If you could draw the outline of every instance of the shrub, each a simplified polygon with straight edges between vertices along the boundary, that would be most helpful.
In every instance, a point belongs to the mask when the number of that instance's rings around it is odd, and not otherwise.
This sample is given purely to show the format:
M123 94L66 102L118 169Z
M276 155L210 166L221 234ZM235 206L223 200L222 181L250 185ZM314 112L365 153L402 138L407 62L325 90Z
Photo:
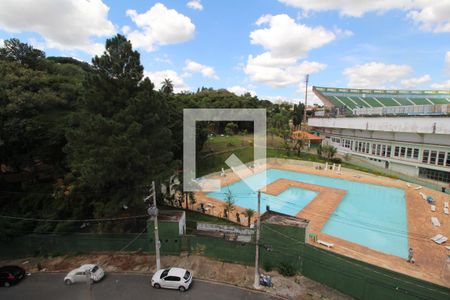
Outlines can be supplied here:
M332 163L341 164L342 163L342 159L340 158L333 158L330 160Z
M278 270L281 275L286 277L290 277L295 275L296 274L296 270L295 270L294 266L287 262L281 262L278 267Z

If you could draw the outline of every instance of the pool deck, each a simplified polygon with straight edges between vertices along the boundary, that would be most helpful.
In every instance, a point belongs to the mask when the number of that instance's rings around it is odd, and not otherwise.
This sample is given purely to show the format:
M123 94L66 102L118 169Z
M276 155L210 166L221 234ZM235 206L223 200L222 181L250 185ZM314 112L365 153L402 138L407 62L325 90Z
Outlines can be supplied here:
M450 245L450 216L443 213L444 201L450 202L450 196L440 192L425 188L416 189L416 185L397 180L343 168L340 172L329 170L318 170L313 167L300 164L292 164L278 160L279 161L267 164L267 168L272 168L343 179L351 181L367 183L400 188L405 191L408 229L408 244L414 251L415 264L411 264L399 257L380 252L358 244L350 242L321 232L319 232L345 195L346 191L322 186L293 181L284 179L280 179L266 186L266 192L273 195L277 195L286 189L293 186L315 191L320 193L296 216L310 220L309 232L318 234L318 239L333 243L335 247L329 248L314 242L309 242L315 246L385 268L435 283L444 286L450 287L450 266L447 262L447 257L450 253L445 247ZM201 192L196 194L198 207L199 203L209 203L212 208L208 212L221 217L223 213L223 201L212 198ZM230 170L225 178L218 175L207 176L209 178L220 179L222 186L241 180ZM432 212L430 205L420 197L420 192L433 197L436 207L436 212ZM438 233L448 237L449 241L440 246L430 239ZM236 206L236 210L230 215L230 220L236 221L235 212L243 213L246 209ZM431 222L431 217L437 217L442 226L436 228ZM255 172L263 171L265 166L256 167ZM247 226L247 219L242 217L241 224Z

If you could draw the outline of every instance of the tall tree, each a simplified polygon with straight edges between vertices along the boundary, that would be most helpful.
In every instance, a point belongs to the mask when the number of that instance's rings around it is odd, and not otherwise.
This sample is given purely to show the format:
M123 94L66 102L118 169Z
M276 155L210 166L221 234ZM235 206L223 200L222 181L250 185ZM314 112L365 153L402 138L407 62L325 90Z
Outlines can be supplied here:
M31 68L36 69L43 66L43 63L45 58L45 54L43 51L36 49L30 45L23 43L18 39L12 38L14 39L4 40L4 47L0 49L0 58L12 60Z
M294 104L292 115L293 124L297 129L301 125L304 115L304 104L300 102L298 103L300 104Z
M86 86L86 99L80 103L80 111L72 117L71 130L67 133L68 143L65 149L68 154L68 160L72 171L77 177L76 183L78 190L82 190L87 205L93 209L92 214L97 217L116 214L120 209L122 203L126 202L130 211L142 212L143 208L141 187L167 174L172 170L171 135L165 116L167 104L158 92L153 91L154 86L147 77L143 80L143 71L138 52L133 51L131 43L120 34L106 41L106 50L102 56L97 56L92 60L94 72L88 79Z

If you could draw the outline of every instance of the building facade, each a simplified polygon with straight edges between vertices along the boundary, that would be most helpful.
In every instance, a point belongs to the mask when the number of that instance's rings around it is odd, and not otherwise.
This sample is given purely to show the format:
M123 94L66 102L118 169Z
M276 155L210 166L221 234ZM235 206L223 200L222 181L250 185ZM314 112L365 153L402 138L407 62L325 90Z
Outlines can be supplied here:
M313 117L308 120L308 125L322 137L325 143L335 146L339 153L355 155L375 165L411 176L415 176L447 184L450 183L450 115L441 113L432 115L372 115L368 116L352 115L329 117ZM370 95L383 105L382 97ZM318 91L321 99L328 96ZM440 98L446 100L450 105L450 98ZM332 101L324 101L329 107ZM417 104L416 110L420 108ZM370 111L369 107L364 108Z

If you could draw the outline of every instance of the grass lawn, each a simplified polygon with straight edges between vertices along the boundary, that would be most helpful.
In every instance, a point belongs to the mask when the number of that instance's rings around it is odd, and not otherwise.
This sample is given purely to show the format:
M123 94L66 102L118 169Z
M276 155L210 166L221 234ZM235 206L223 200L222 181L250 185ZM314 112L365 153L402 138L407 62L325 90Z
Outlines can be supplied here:
M245 163L253 161L253 147L249 147L242 149L232 150L197 160L197 178L211 173L220 171L221 168L228 169L229 167L225 164L225 160L233 153L238 156L241 161ZM299 157L296 152L291 150L289 154L284 150L282 150L271 148L267 148L267 157L293 159L323 163L325 163L327 159L322 158L315 154L301 152ZM361 166L343 161L341 166L348 168L368 173L397 179L397 177L391 174L377 171L367 167Z
M209 137L202 150L202 154L214 153L228 151L245 147L252 147L254 138L252 134L247 134L245 135L222 136L218 135L213 137ZM273 136L267 135L267 147L281 147L283 140L280 136Z
M229 167L225 164L225 160L233 153L244 163L253 161L253 147L248 147L244 149L238 149L234 151L229 151L222 153L214 155L209 156L205 158L199 159L197 162L197 172L196 176L199 177L215 172L220 171L221 168L228 169ZM267 148L267 157L271 157L293 159L306 160L304 161L323 162L323 163L327 160L321 158L316 155L304 152L301 152L299 157L296 152L292 151L291 150L289 154L284 150L275 149L271 148Z

